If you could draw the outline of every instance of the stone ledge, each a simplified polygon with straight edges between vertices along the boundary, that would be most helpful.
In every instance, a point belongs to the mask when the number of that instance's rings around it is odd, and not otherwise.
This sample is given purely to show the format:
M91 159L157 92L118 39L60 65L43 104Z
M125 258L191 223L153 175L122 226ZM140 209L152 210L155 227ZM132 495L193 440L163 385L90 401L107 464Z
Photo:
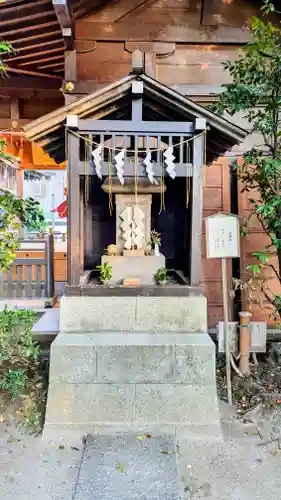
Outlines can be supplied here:
M215 345L210 336L206 333L196 333L187 331L178 333L171 333L167 331L160 333L138 332L133 335L127 332L105 331L98 331L100 332L88 333L79 333L75 332L71 333L63 332L58 335L52 345L52 347L61 345L74 346L88 345L99 346L110 346L114 345L118 346L151 345L155 346L160 345L185 345L197 347L209 347L215 350Z
M215 386L211 385L200 386L196 385L170 384L165 383L161 384L76 384L50 383L48 396L46 418L47 423L69 424L74 423L80 424L88 422L94 425L107 422L113 424L117 422L136 422L139 426L151 422L162 424L178 424L182 425L215 423L219 421L219 416Z
M92 335L60 334L53 343L51 348L50 379L54 382L77 383L174 383L183 384L215 384L215 346L207 334L140 334L110 333L106 335L102 333Z
M140 332L176 332L205 333L207 329L207 302L205 296L175 297L63 297L60 302L60 327L62 332L67 333L74 332L93 333L97 331Z
M149 422L144 425L132 422L125 423L123 422L109 423L91 424L86 422L84 423L72 423L68 424L54 423L46 423L44 427L43 436L44 440L59 442L69 442L72 446L74 442L81 443L81 439L87 435L104 435L133 434L142 435L149 434L153 437L165 435L175 436L177 440L200 441L222 442L222 435L219 423L210 423L202 425L190 424L191 425L169 424L162 425Z

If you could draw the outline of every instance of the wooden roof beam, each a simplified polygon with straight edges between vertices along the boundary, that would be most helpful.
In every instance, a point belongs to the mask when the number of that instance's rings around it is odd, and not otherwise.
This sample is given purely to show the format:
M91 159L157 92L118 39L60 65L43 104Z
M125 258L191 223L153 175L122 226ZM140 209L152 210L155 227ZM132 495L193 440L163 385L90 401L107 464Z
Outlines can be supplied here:
M32 59L38 56L53 54L58 53L63 53L63 46L55 48L43 50L29 54L25 54L17 57L11 57L6 61L9 62L20 61L28 59ZM56 41L56 43L60 43L58 42ZM20 66L23 64L19 64ZM32 61L29 62L32 63Z
M16 24L20 22L20 23L24 23L36 20L42 18L52 18L54 17L54 13L50 10L51 11L36 12L29 15L23 16L19 18L20 17L14 17L10 19L6 20L1 20L0 25L1 26L5 27L8 25ZM36 27L36 26L37 25L33 26Z
M13 68L8 66L6 66L5 70L6 68L7 73L12 73L24 75L35 76L43 77L56 80L60 80L61 82L61 77L55 75L44 73L43 73L36 71L26 70L17 68Z
M56 20L45 22L41 24L31 25L26 26L22 23L18 25L16 29L7 31L5 32L1 32L1 37L6 38L10 36L15 36L20 33L24 33L30 31L36 31L36 37L39 35L38 31L42 29L43 31L44 29L44 35L47 31L47 29L53 26L58 26L58 23L57 18Z
M59 29L57 30L49 30L46 32L41 33L37 33L34 35L29 36L10 40L10 43L14 46L18 44L21 44L21 50L27 50L25 46L23 44L26 42L34 41L34 40L56 37L56 35L61 35L61 30ZM45 40L43 41L44 45L46 45ZM58 38L54 41L60 40L60 38Z
M22 10L34 9L34 1L30 2L25 3L18 5L13 5L9 7L6 7L4 3L1 6L1 16L6 14L10 15L11 14L15 14L15 10L17 15L19 18L19 11ZM49 0L36 0L36 8L42 5L47 5L48 7L50 3Z
M68 0L52 0L53 4L61 29L67 50L74 50L74 34L73 21L71 12L70 1Z
M43 64L46 62L47 63L50 61L55 62L53 63L60 61L64 62L64 56L62 53L61 55L44 57L34 60L26 62L21 63L17 66L19 66L19 68L27 66Z

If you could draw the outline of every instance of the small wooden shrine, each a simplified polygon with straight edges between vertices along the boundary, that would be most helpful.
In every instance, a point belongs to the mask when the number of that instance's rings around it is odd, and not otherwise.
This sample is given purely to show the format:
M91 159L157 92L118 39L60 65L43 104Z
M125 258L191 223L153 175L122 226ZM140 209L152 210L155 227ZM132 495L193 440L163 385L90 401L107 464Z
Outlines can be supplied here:
M88 433L147 432L156 435L164 431L173 434L221 438L215 379L215 348L207 332L207 301L199 287L200 279L204 171L206 166L246 136L245 132L143 73L142 54L138 51L134 56L133 73L123 79L38 120L24 128L30 138L42 141L46 150L59 162L64 161L66 144L68 167L68 285L60 303L60 333L52 344L50 366L50 379L44 436L50 439L53 432L74 432L80 436ZM151 286L156 270L164 266L182 271L188 279L188 286ZM110 260L113 286L87 286L84 272ZM161 252L150 255L146 250L152 227L162 235ZM138 284L132 287L118 286L131 276ZM115 255L105 255L105 249L114 243Z
M115 244L117 256L111 257L114 284L122 284L120 269L126 270L129 275L138 275L132 260L128 261L134 249L134 259L142 269L149 267L152 274L161 266L182 271L188 279L191 286L198 286L200 281L203 193L204 174L205 166L245 138L245 131L143 73L143 54L138 50L134 53L132 73L121 80L33 122L24 128L29 139L41 141L46 151L58 162L64 161L67 153L68 167L68 285L78 286L85 270L91 270L99 264L107 246ZM162 234L161 255L154 261L145 252L152 228ZM150 284L152 279L140 272L142 284ZM127 259L122 261L121 256Z

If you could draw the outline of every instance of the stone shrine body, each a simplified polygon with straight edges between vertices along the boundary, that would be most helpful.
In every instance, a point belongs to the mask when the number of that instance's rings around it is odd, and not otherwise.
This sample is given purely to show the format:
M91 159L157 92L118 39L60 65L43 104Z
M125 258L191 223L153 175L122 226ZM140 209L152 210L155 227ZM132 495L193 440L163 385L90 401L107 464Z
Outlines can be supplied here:
M107 262L112 268L112 278L109 284L122 285L125 279L140 285L155 285L155 275L159 268L165 267L165 258L163 254L153 254L148 248L150 244L151 236L151 207L153 194L160 193L161 189L160 180L156 186L148 182L135 183L129 178L124 177L124 186L118 182L113 182L111 189L113 194L115 194L116 214L116 255L103 255L101 260L102 264ZM102 187L107 193L109 188L108 179ZM163 185L162 189L166 189Z

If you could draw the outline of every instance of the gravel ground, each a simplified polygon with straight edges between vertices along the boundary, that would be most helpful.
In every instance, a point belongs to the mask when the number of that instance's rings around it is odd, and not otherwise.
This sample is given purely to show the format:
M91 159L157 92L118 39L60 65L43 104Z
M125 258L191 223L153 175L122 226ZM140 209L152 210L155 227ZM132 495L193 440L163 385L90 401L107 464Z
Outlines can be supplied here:
M276 414L270 419L264 419L258 410L248 417L248 424L238 420L235 408L223 403L221 407L222 426L224 433L224 442L211 443L201 441L195 442L180 441L177 448L179 475L181 483L180 491L184 491L184 498L179 492L179 500L241 500L281 500L281 456L277 441L272 441L271 433L274 422L281 423L281 411L276 422ZM84 446L60 446L43 442L40 437L33 437L21 434L16 428L0 424L0 470L1 500L75 500ZM94 480L95 466L89 472L89 484ZM140 500L151 500L150 496L142 495ZM120 463L126 460L120 449ZM126 469L120 475L120 484L126 473ZM87 478L83 477L84 485ZM117 494L112 499L118 498Z

